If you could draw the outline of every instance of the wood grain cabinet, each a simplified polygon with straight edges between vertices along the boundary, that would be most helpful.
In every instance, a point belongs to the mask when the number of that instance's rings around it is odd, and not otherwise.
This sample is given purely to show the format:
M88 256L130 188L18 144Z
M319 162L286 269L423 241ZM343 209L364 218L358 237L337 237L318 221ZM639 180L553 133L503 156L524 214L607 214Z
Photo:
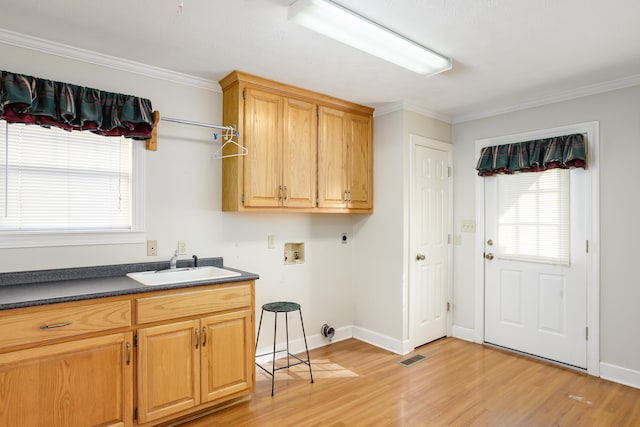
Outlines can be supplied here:
M245 157L244 182L244 207L276 207L305 208L315 206L316 184L315 176L316 162L316 105L302 101L247 87L244 93L245 107L245 144L249 154Z
M373 179L372 162L372 123L370 115L356 114L322 106L319 110L318 186L319 192L317 205L321 208L346 208L362 210L372 210Z
M184 289L160 291L72 303L54 304L20 309L0 311L0 426L41 427L67 427L106 426L110 427L149 426L169 423L244 398L255 389L254 306L254 281L242 281L227 284L205 285Z
M372 109L335 98L243 73L235 71L220 81L223 91L223 124L237 126L240 133L239 142L249 150L247 156L223 158L222 163L222 211L249 211L282 210L304 212L371 212L373 204ZM233 154L233 146L229 146L229 151L223 154Z
M254 368L255 350L252 344L254 339L252 284L246 282L235 285L140 298L136 302L139 321L163 319L163 323L137 329L137 345L138 423L143 424L158 420L165 421L169 417L211 402L220 402L227 397L249 392L255 388ZM216 300L218 304L208 303ZM186 319L195 315L200 317Z
M119 333L108 333L114 329L130 327L130 311L129 300L102 304L87 304L48 309L22 310L14 316L11 311L2 313L0 324L3 338L0 344L0 425L5 426L37 427L44 426L60 427L85 426L131 426L133 422L133 344L131 332ZM58 342L83 334L92 334L94 337ZM6 351L10 348L23 348L13 351Z

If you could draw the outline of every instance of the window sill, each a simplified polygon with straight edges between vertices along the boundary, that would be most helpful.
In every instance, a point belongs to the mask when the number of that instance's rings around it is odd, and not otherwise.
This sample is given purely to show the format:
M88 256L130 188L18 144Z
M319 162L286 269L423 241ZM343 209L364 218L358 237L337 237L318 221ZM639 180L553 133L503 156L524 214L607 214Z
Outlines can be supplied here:
M81 231L78 232L0 232L0 248L4 249L11 248L42 247L67 246L102 245L113 244L125 244L142 243L146 240L144 231Z

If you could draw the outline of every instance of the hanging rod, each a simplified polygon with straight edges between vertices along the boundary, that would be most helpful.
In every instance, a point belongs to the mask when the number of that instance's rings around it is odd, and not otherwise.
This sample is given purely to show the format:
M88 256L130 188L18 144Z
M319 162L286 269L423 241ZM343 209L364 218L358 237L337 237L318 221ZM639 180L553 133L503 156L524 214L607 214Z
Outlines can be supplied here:
M203 127L216 129L223 130L235 131L236 130L235 126L222 126L199 122L186 120L167 117L161 117L160 120L170 122Z

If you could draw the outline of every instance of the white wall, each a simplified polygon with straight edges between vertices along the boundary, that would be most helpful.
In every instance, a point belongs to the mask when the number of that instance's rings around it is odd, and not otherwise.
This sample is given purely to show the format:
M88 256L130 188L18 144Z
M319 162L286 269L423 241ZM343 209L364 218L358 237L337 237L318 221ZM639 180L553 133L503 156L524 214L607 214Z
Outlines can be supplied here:
M474 169L475 165L474 148L476 139L486 138L597 120L600 124L600 248L601 254L600 341L600 359L602 363L634 371L640 380L640 341L636 339L640 316L638 305L640 298L640 282L636 268L639 254L640 228L635 226L640 210L640 192L636 188L640 179L638 160L640 156L640 86L604 93L488 118L453 125L454 153L454 208L455 233L459 232L461 219L475 219ZM454 288L455 292L454 323L464 328L474 329L474 257L473 244L474 234L463 234L463 245L454 247Z
M397 352L403 352L409 340L408 319L408 273L409 213L408 209L409 195L409 159L410 135L414 134L450 143L451 129L450 124L404 109L375 117L374 124L374 214L360 217L353 227L356 240L354 247L354 274L355 334L362 333L360 337Z
M336 328L350 326L353 321L351 294L352 272L352 244L341 245L341 232L352 234L352 217L348 215L260 213L221 213L221 162L211 158L220 144L213 141L211 130L161 121L159 126L158 152L146 151L146 238L158 240L158 257L147 257L145 244L83 246L46 248L0 249L0 272L18 271L168 260L177 246L177 240L187 240L188 258L193 254L203 257L223 256L226 265L257 273L261 278L256 283L256 305L258 314L263 303L276 300L291 300L301 303L308 336L319 334L321 325L326 322ZM164 116L217 124L221 123L222 93L200 89L171 82L0 44L0 53L4 70L150 98L154 107ZM305 242L306 263L298 265L283 265L284 242ZM266 237L272 233L276 237L276 249L268 249ZM296 322L292 322L291 339L301 337ZM273 330L269 327L263 330L265 343L271 339Z

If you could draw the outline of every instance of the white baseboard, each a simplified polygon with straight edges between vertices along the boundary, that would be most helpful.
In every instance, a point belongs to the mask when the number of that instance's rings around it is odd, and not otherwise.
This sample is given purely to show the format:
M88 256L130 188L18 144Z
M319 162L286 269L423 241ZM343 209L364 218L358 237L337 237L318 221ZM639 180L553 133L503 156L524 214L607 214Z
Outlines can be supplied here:
M307 336L307 343L309 350L322 347L330 344L332 342L336 342L351 338L353 337L352 326L347 326L336 329L333 339L330 342L328 338L318 334ZM261 347L257 349L256 354L261 356L256 356L256 362L262 364L272 360L273 350L273 342L267 343L260 339ZM289 340L289 352L293 354L303 353L305 351L304 340L302 337L294 340ZM278 351L286 348L286 342L278 342L275 349ZM281 352L276 354L276 359L286 357L286 352Z
M640 389L640 371L637 371L601 362L600 365L600 377L612 381L632 387Z
M353 333L353 337L359 340L373 345L401 355L406 354L411 350L406 351L407 343L366 329L355 326L352 327Z
M474 329L466 328L456 325L452 325L452 336L456 338L472 342L476 342L475 336L476 332Z

